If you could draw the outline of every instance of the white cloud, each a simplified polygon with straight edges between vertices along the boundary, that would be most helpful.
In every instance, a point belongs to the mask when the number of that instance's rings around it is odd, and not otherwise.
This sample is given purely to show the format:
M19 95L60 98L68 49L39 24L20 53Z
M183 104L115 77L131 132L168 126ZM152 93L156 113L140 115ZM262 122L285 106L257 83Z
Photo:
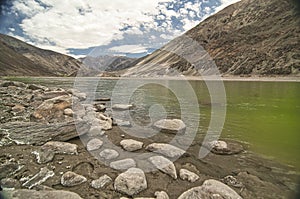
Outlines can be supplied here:
M116 46L109 49L109 50L113 52L128 53L145 53L147 52L147 48L145 46L139 45L123 45L121 46Z
M152 14L158 13L156 8L159 2L165 2L168 0L131 0L130 2L122 0L84 0L70 0L66 1L56 0L40 0L43 4L49 6L46 8L33 0L26 1L18 0L14 4L14 9L27 16L20 25L26 35L34 41L40 41L36 44L41 47L45 44L39 42L46 38L57 46L63 46L65 49L70 48L87 48L92 46L108 44L112 39L122 38L120 30L123 26L125 24L132 26L137 26L142 23L148 22L149 23L153 21ZM136 27L128 30L128 34L142 34ZM67 51L63 51L59 47L60 51L64 53Z
M13 4L13 10L21 14L26 16L20 25L26 38L30 39L31 43L39 47L49 49L67 54L69 48L82 49L89 48L95 46L109 46L110 50L114 52L129 53L140 53L147 52L146 48L154 48L179 35L195 26L199 23L199 17L204 15L208 16L215 9L207 7L203 10L200 10L201 2L198 0L191 2L183 3L178 0L133 0L129 1L121 0L70 0L66 1L56 0L15 0ZM217 10L219 10L239 0L221 0L222 4ZM182 7L178 11L172 10L172 6L167 6L166 2L176 2ZM112 41L122 41L122 45L113 47L110 46ZM184 24L182 27L174 27L178 25ZM129 36L134 41L128 41ZM174 22L174 17L179 21ZM11 35L13 35L13 29L11 29ZM143 26L143 32L140 27Z

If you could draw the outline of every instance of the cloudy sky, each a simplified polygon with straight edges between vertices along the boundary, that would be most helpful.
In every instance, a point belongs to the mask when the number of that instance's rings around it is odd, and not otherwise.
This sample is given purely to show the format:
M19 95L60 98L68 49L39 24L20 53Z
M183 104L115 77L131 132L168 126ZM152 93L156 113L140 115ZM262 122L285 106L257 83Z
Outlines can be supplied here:
M173 38L180 35L186 31L197 25L200 21L228 5L238 1L239 0L128 0L130 1L122 0L7 0L1 1L0 24L0 33L7 34L16 37L24 41L39 47L56 51L62 53L77 57L84 55L90 55L94 56L107 54L112 55L124 55L132 57L137 57L145 55L152 52Z

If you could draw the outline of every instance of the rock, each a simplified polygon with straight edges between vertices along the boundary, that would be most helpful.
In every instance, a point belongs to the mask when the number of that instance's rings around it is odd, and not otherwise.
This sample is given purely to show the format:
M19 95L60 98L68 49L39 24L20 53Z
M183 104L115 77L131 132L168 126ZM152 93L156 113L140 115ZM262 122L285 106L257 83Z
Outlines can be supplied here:
M66 115L72 117L74 115L74 111L70 108L66 108L64 111L64 115Z
M144 173L141 169L135 168L131 168L126 171L127 172L122 173L118 176L117 177L114 182L114 189L119 192L132 196L139 193L147 188L147 183L146 178Z
M19 104L15 105L13 108L12 106L12 111L15 113L21 113L25 111L25 107L22 105Z
M64 109L69 108L71 107L72 103L72 97L71 97L67 95L62 95L64 96L61 96L46 100L39 106L36 109L32 114L31 116L31 120L34 121L38 121L43 120L53 122L60 122L64 120L63 113L64 113Z
M51 151L57 154L68 154L73 155L73 154L77 155L78 154L77 149L79 147L75 144L73 144L65 142L54 141L50 141L41 146L42 151L43 150L46 150Z
M1 87L5 87L12 86L24 88L26 87L26 84L25 84L21 82L7 81L5 81L1 83L0 86Z
M180 169L179 174L179 175L182 180L186 180L193 183L194 182L198 180L199 178L200 177L196 174L188 170L184 169Z
M106 186L112 182L112 180L108 175L104 175L102 176L98 179L94 180L91 182L91 186L96 189L98 189L102 188Z
M16 190L10 190L4 191L4 198L15 199L26 199L24 198L33 199L39 199L43 198L48 199L83 199L77 194L72 192L60 190L50 190L52 191L46 190L37 191L35 190L18 189Z
M37 157L36 158L37 163L42 164L44 164L52 161L55 155L55 152L50 150L46 150L40 149L42 150L34 151L31 153L33 154Z
M131 127L131 125L130 121L126 121L118 119L116 119L113 121L113 125L117 126L130 127Z
M210 151L216 154L223 155L228 155L237 154L243 151L243 146L238 143L233 141L228 143L224 142L226 141L221 141L219 140L217 141L213 141L208 143L207 146L205 144L204 146L212 150Z
M231 186L238 188L242 188L244 186L242 182L240 182L234 177L230 175L225 177L222 179L222 183L223 182L228 185Z
M64 186L69 187L79 185L87 181L87 180L84 176L76 174L76 173L69 171L65 173L64 173L61 178L61 184Z
M195 187L188 190L182 193L178 198L179 199L223 199L222 197L218 195L214 195L210 193L205 192L200 185L199 187ZM233 197L232 199L234 199Z
M92 126L89 131L88 134L90 136L102 136L105 134L104 130L103 132L101 126Z
M103 145L103 141L99 139L95 138L93 140L92 138L89 142L88 140L87 146L87 150L89 151L93 151L99 149L101 149L99 148Z
M105 97L101 98L98 98L93 101L104 101L102 102L106 101L110 101L112 99L108 98L103 98Z
M161 119L163 120L156 121L153 125L154 128L160 130L161 132L168 133L177 134L181 134L185 133L186 127L186 126L182 120L176 119Z
M45 91L49 89L45 87L40 85L33 84L29 84L27 88L33 90L44 90Z
M153 143L149 145L145 148L148 150L171 158L177 158L181 156L185 153L185 151L179 148L169 144L159 143Z
M16 189L21 188L21 184L20 183L17 179L9 178L3 178L5 179L1 179L0 184L0 185L2 189L5 188L14 188Z
M102 151L101 151L99 155L100 155L100 157L105 159L106 160L111 160L116 158L120 155L119 154L116 150L110 149L106 149Z
M87 97L85 93L78 91L80 90L74 89L70 89L67 91L73 95L73 96L77 97L80 101L84 101Z
M99 122L102 129L104 130L108 130L112 129L112 119L109 117L108 117L101 113L98 113L97 116L97 118L101 119L100 120Z
M39 173L38 173L31 178L29 180L22 184L22 186L26 187L30 189L35 186L42 184L44 182L49 178L54 176L55 174L54 172L50 170L46 167L42 168L41 168Z
M0 167L0 179L8 177L10 175L20 169L21 166L14 162L6 162L8 163L1 164Z
M213 179L208 179L210 180L206 180L201 187L202 187L203 190L210 193L218 194L224 198L225 199L242 199L242 197L238 195L235 191L228 186L221 182Z
M57 97L65 95L67 95L69 94L65 91L50 91L48 92L44 92L42 96L42 99L45 100L51 99Z
M97 112L104 112L106 110L106 106L102 104L94 104L94 108L95 107Z
M156 199L169 199L169 198L168 194L164 191L156 191L154 195L156 196Z
M122 110L128 110L134 107L132 106L134 105L128 104L114 104L112 107L112 109L124 111Z
M110 167L117 170L124 170L134 167L136 167L136 163L133 159L129 158L125 159L116 161L110 163Z
M37 122L9 122L4 124L0 124L0 137L6 137L10 142L14 142L17 144L28 144L41 145L45 143L50 140L61 141L66 141L84 134L88 132L90 126L83 121L74 122L76 121L67 121L69 122L54 123L48 124Z
M143 142L141 142L131 139L124 139L126 140L122 140L120 143L120 144L123 148L124 150L132 152L133 151L135 151L141 149L143 146Z
M155 167L164 173L168 174L170 176L175 179L177 179L177 175L175 165L168 159L162 156L152 156L154 157L150 157L149 160Z

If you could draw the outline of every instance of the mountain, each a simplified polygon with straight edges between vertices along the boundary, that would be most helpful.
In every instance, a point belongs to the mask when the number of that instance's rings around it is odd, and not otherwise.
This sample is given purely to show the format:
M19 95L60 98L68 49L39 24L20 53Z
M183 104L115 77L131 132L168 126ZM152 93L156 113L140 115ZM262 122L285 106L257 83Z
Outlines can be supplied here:
M300 69L300 19L295 2L288 0L243 0L229 6L208 18L182 36L173 40L160 49L140 60L136 65L125 72L124 76L153 76L171 74L176 70L183 74L196 76L211 69L212 63L211 57L222 75L299 75ZM192 60L198 59L199 66L196 67L182 57L188 57L195 56L195 52L199 51L199 57ZM206 57L206 59L200 60L201 56ZM204 50L209 53L205 54Z
M80 67L84 67L82 63L78 60L72 57L48 50L45 50L38 48L7 35L0 34L0 76L75 76Z
M80 60L89 68L89 69L100 72L105 72L103 71L109 72L121 70L128 68L135 64L135 61L138 59L122 56L118 56L102 55L104 56L91 57L93 56L88 56Z

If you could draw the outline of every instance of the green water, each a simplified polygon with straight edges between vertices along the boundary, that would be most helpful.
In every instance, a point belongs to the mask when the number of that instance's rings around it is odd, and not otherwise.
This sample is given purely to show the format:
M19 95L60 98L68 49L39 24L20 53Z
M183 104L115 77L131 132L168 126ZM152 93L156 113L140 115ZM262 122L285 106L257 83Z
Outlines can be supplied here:
M270 82L238 81L225 81L224 84L226 92L226 118L221 137L234 139L248 143L250 150L273 159L284 164L288 164L300 169L300 122L299 118L300 112L300 82ZM120 97L127 95L131 95L131 102L137 105L137 114L145 118L149 116L148 108L153 104L161 104L165 109L169 117L178 117L181 113L179 102L174 93L162 86L153 84L144 85L132 93L127 93L126 88L130 87L133 80L128 80L128 83L122 83L123 89L120 90ZM210 120L211 110L210 97L204 81L191 81L189 82L198 98L198 103L200 111L200 120L198 130L198 135L205 135ZM116 80L101 80L97 82L93 79L86 79L86 88L90 84L98 84L96 96L101 97L110 97L115 88ZM35 78L28 80L21 80L39 83L48 86L60 86L65 88L69 88L73 87L74 78L43 79ZM180 81L174 80L161 80L168 85L172 85L179 88L184 84ZM194 111L190 111L191 119L198 111L194 109ZM195 104L188 104L190 100L186 99L188 106L195 107ZM183 87L182 93L186 92Z

